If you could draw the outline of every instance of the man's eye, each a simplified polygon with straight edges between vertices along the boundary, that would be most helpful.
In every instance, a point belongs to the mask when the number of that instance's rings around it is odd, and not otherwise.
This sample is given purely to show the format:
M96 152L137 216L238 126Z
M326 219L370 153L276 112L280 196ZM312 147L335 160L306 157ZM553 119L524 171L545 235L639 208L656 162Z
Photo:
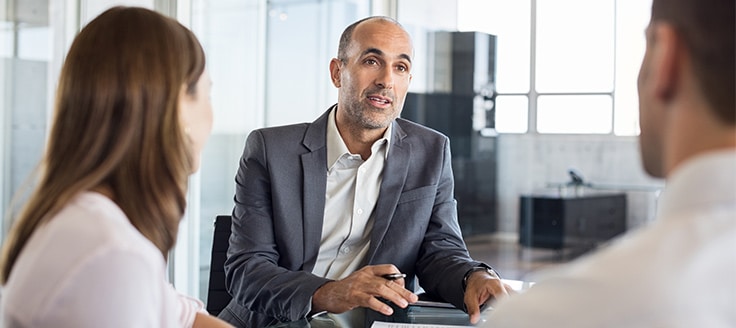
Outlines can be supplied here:
M377 64L377 61L373 59L367 59L365 62L366 64L373 65Z
M402 72L407 72L408 70L408 68L404 66L398 66L398 70Z

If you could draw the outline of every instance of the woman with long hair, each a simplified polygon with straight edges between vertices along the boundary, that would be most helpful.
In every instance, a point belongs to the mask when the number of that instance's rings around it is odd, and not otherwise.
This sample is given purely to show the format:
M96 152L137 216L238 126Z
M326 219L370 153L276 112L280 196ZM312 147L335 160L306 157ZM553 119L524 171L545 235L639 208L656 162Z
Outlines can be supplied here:
M201 301L181 295L166 280L166 259L176 240L179 223L184 214L188 176L198 169L200 153L212 127L212 110L209 95L211 82L205 68L205 54L194 34L176 21L148 9L117 6L104 12L84 27L74 40L63 65L58 86L53 122L35 189L17 218L5 242L0 263L0 280L3 285L1 310L5 327L190 327L226 325L205 313Z

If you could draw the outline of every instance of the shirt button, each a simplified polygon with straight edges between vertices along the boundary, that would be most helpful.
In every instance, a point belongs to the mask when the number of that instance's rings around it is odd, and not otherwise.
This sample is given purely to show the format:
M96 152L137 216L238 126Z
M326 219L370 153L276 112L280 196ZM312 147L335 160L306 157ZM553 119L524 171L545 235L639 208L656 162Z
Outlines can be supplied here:
M356 212L359 216L360 215L363 213L363 210L361 209L357 209Z
M350 247L344 247L341 249L341 253L344 254L348 254L350 251Z

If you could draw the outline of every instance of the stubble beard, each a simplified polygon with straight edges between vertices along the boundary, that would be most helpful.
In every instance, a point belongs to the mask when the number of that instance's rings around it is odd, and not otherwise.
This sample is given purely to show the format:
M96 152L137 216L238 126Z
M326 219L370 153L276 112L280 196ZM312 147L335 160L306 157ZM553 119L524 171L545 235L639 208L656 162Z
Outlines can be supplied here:
M391 108L381 109L377 109L364 102L362 102L363 98L359 99L351 98L347 105L348 108L345 108L347 115L356 126L361 128L374 130L387 128L398 116L399 111L396 108L396 102L392 102ZM380 115L380 118L376 118L370 115L372 113Z

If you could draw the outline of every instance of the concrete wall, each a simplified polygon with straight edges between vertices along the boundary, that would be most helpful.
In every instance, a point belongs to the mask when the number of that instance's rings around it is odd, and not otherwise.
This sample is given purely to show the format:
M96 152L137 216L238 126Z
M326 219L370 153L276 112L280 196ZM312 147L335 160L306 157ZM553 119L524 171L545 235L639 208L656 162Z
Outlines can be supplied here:
M624 191L627 195L627 226L631 229L645 224L654 218L659 190L664 184L662 180L650 178L643 170L639 155L638 139L634 137L620 137L603 135L525 135L502 134L498 138L498 177L497 181L498 195L498 231L502 233L517 233L519 218L519 195L542 192L557 192L556 184L563 184L569 181L568 169L573 168L582 173L586 181L607 189Z

